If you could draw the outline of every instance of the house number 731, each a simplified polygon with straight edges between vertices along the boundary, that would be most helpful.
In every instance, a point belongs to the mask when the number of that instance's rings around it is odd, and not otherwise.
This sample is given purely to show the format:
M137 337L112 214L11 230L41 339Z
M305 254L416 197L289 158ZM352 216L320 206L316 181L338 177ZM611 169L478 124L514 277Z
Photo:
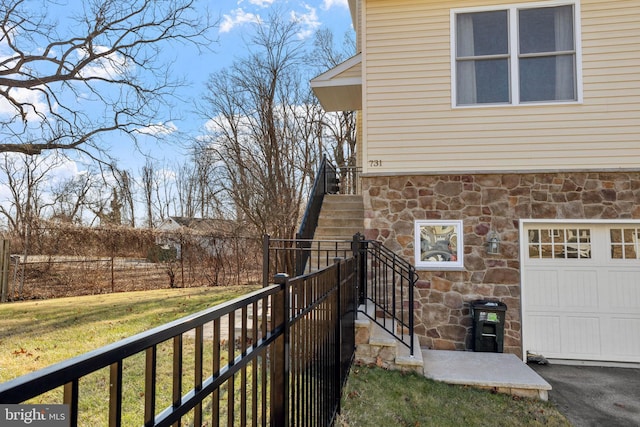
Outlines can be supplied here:
M375 160L369 160L369 166L372 167L382 167L382 160L377 159Z

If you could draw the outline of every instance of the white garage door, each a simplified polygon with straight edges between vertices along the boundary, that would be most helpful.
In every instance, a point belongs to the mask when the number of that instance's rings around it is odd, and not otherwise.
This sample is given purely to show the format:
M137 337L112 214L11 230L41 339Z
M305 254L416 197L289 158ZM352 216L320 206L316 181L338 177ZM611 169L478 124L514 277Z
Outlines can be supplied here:
M626 362L640 362L640 224L611 224L525 223L522 228L523 270L522 276L523 342L524 350L550 358Z

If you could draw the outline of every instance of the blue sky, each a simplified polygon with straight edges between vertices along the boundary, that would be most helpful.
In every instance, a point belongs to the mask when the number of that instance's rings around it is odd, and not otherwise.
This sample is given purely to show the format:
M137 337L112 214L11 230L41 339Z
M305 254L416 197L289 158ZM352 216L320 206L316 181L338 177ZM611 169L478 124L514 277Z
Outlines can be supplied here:
M180 90L186 99L196 99L205 88L206 81L211 74L231 64L234 59L242 57L245 53L241 48L255 23L267 19L269 14L274 10L300 22L301 31L299 35L300 39L311 39L317 30L325 27L333 30L336 41L341 41L344 33L352 27L347 0L222 0L208 5L213 19L219 18L220 24L212 36L217 40L212 46L212 52L198 52L194 49L188 49L176 55L177 59L176 71L184 74L189 86ZM193 102L188 102L181 106L182 110L176 112L185 119L174 121L170 130L185 132L194 136L203 130L204 121L192 113ZM136 170L145 161L137 157L123 156L124 166ZM169 160L176 158L173 149L162 144L162 149L167 152Z
M298 21L300 28L299 38L311 41L316 31L322 28L330 28L334 33L336 42L342 41L343 34L351 28L351 23L347 0L196 0L196 5L209 15L211 21L220 23L206 36L213 41L209 50L201 50L189 44L165 44L160 62L172 62L170 80L182 79L187 85L177 89L178 100L174 100L171 112L172 121L162 126L153 126L142 132L162 134L170 139L174 135L187 135L194 138L202 132L205 124L203 118L195 112L197 100L206 89L206 83L210 75L229 65L236 59L246 56L247 52L243 49L256 23L267 21L272 13L277 12L284 18ZM65 25L69 25L68 18L85 5L84 0L38 1L32 0L25 3L25 7L47 7L46 13L52 22L57 22L61 32L66 36ZM132 149L130 140L113 133L103 139L110 153L120 160L120 166L136 173L145 161L144 157ZM178 147L165 144L156 145L154 139L141 136L140 151L146 154L151 154L160 161L167 159L174 161L181 157ZM16 89L13 94L37 105L41 102L35 92ZM90 112L92 107L80 88L76 101L76 107ZM104 70L94 66L91 71L96 74L118 74L118 70L106 64ZM0 99L0 117L13 113L13 109ZM5 46L0 45L0 58L11 53ZM36 123L40 120L34 116L30 121ZM158 125L167 117L158 117Z

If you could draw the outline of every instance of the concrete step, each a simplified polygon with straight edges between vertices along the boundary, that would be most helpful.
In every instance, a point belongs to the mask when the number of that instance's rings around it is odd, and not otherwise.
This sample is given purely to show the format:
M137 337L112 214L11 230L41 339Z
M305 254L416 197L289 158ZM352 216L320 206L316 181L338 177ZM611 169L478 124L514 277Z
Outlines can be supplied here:
M397 340L392 334L363 314L360 314L356 322L356 361L363 364L370 365L374 365L388 369L411 371L423 374L423 364L422 354L417 336L414 336L414 354L410 355L410 348ZM395 323L389 319L389 328L394 328Z
M362 232L364 228L364 207L362 195L332 195L325 195L316 230L314 236L314 240L351 240L354 234L358 232Z
M319 219L319 224L327 220L330 222L336 220L359 220L361 223L364 219L364 211L352 211L354 210L344 211L323 209L320 214Z
M340 216L330 217L324 216L319 218L318 227L355 227L362 228L364 222L362 217L346 217Z
M363 364L377 366L382 368L416 372L430 379L451 384L469 386L520 397L547 400L551 385L515 355L511 354L461 351L432 350L420 348L418 337L414 336L414 355L411 355L408 347L398 342L390 333L361 313L356 321L356 361Z
M323 210L326 206L327 209L332 210L335 208L342 210L364 210L364 206L363 199L361 195L325 195L323 202Z
M323 201L323 207L327 207L330 210L335 210L333 209L348 211L364 211L364 205L362 201L358 202L352 201L342 201L337 199L335 200Z
M351 226L349 227L317 227L314 236L314 240L326 240L330 237L337 237L342 240L351 240L354 234L358 232L362 232L363 230L362 226L359 227Z
M364 212L364 203L361 196L358 201L348 199L332 198L327 199L326 195L324 201L322 204L322 209L327 211L340 210L349 211ZM343 195L338 197L344 197Z
M548 392L552 386L515 355L503 353L490 353L459 351L431 350L423 349L424 375L428 378L450 384L465 385L521 397L548 400Z

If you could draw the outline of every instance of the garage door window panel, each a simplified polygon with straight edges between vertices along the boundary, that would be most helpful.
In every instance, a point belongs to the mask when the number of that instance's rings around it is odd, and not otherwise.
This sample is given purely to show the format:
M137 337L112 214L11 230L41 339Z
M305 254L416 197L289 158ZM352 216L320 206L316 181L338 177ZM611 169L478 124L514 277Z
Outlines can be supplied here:
M610 228L611 254L612 259L619 259L626 260L631 259L635 260L640 258L640 228Z
M572 258L583 259L591 259L591 230L583 228L540 228L529 230L529 258L534 259L568 259Z

